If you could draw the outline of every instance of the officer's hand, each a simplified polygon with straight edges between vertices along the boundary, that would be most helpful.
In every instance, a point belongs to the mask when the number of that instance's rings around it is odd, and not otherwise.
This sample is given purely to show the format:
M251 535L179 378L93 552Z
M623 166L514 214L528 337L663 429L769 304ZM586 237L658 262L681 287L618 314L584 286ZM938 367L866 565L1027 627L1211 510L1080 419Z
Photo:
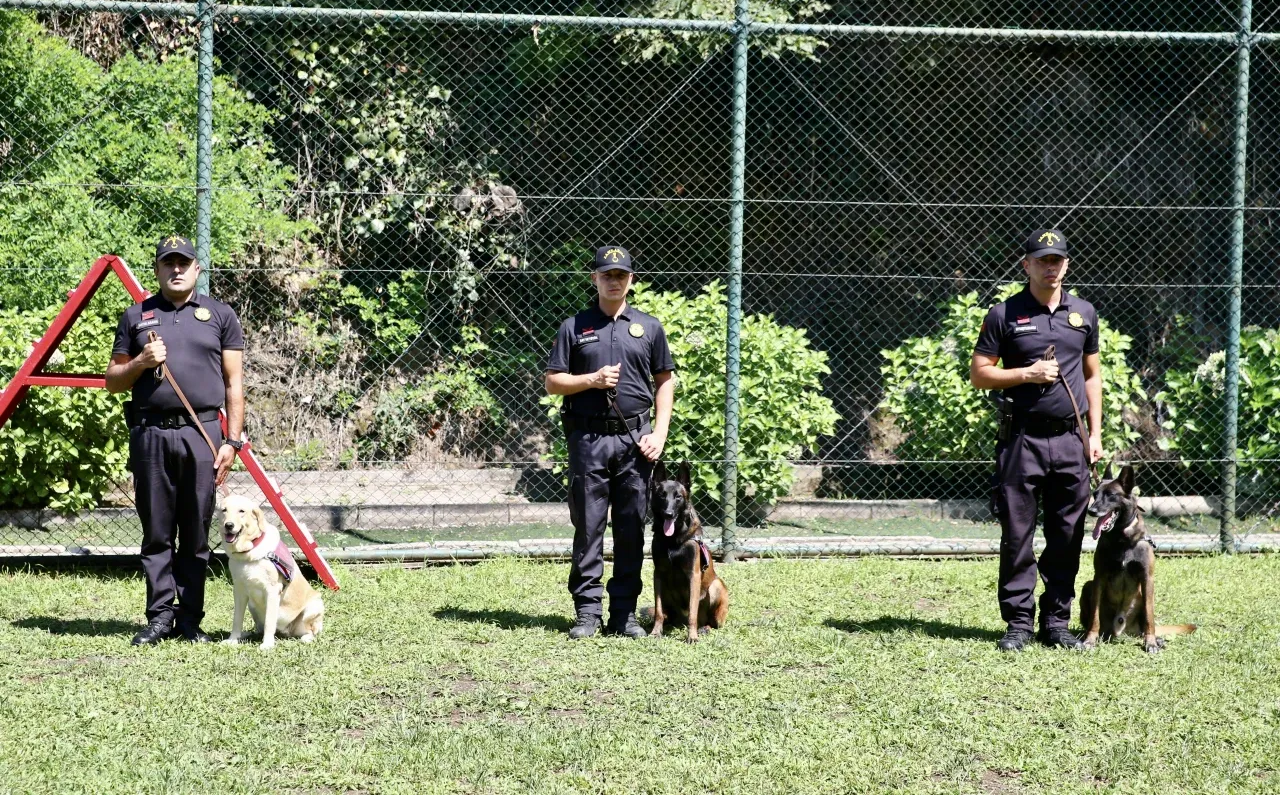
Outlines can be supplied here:
M143 348L136 360L139 364L145 368L152 368L157 366L165 361L167 356L166 348L162 339L157 338L156 340L147 343Z
M611 389L615 387L619 380L620 368L620 364L604 366L593 374L591 385L593 388L604 389Z
M665 437L655 433L651 433L643 436L639 440L638 444L643 455L649 460L655 462L659 460L663 451L665 444Z
M1024 369L1027 380L1034 383L1049 384L1057 380L1059 375L1059 366L1056 360L1041 360Z
M236 451L230 445L224 444L219 449L214 463L216 472L215 481L215 485L220 486L224 483L235 459L236 455Z
M1102 442L1100 434L1098 435L1091 435L1089 438L1089 459L1091 464L1096 463L1102 458L1103 452Z

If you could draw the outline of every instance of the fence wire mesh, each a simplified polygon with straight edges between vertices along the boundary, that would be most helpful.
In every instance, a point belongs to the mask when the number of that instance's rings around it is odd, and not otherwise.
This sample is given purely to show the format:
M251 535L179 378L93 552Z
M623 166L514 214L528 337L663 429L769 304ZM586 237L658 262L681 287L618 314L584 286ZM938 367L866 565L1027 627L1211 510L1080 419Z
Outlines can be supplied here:
M785 554L996 551L1000 530L988 512L995 422L984 395L968 385L968 363L985 309L1024 279L1015 247L1030 228L1063 227L1074 249L1068 284L1102 316L1107 459L1137 464L1151 528L1171 549L1215 548L1222 523L1233 241L1241 43L1250 52L1243 258L1235 534L1248 547L1278 539L1280 275L1275 272L1278 174L1276 5L1255 4L1250 38L1241 38L1241 7L1212 0L1058 5L1036 2L750 3L751 26L736 28L733 2L641 2L594 8L529 3L393 5L352 2L335 9L0 0L0 34L0 380L10 379L90 263L104 252L121 254L151 290L150 250L163 234L198 234L199 13L213 18L210 293L234 306L246 327L247 428L255 451L322 547L442 557L490 554L567 555L572 534L565 498L563 434L542 388L545 362L558 322L594 300L586 266L596 245L621 244L633 252L642 281L633 302L665 321L680 374L668 459L694 462L696 495L710 536L719 536L725 443L726 298L733 237L734 86L747 97L741 262L743 316L736 540L750 552ZM119 399L94 390L35 388L0 434L0 548L11 554L131 551L138 542ZM79 322L54 365L64 372L103 372L125 292L109 284ZM749 44L746 72L734 69L734 42L741 31ZM257 486L237 471L232 489L257 496Z

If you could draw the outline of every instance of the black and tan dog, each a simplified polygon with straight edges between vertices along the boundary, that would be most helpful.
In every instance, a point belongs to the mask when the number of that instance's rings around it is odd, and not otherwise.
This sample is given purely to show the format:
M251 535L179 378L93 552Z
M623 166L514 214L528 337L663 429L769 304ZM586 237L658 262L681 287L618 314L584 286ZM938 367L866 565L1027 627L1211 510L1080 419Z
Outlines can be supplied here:
M1094 492L1089 514L1099 517L1093 532L1097 545L1094 557L1094 578L1084 585L1081 596L1081 620L1085 633L1083 640L1086 648L1095 648L1100 638L1105 641L1128 634L1142 637L1143 647L1149 653L1159 652L1165 645L1163 636L1192 633L1196 628L1195 624L1156 625L1154 614L1154 545L1146 536L1141 510L1134 494L1135 476L1131 466L1125 466L1115 478L1110 470Z
M687 642L697 642L700 628L724 626L728 609L728 590L717 575L708 548L701 538L701 526L690 496L690 469L687 461L681 463L676 479L669 479L663 462L656 465L651 506L654 523L651 551L654 567L653 589L655 597L652 636L662 636L665 621L688 626Z

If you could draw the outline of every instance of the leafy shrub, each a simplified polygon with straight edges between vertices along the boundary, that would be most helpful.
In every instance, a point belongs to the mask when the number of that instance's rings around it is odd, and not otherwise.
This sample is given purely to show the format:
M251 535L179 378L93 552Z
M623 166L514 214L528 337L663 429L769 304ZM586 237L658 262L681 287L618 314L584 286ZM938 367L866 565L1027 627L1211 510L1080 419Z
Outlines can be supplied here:
M489 348L480 340L479 330L473 327L462 327L463 343L453 348L453 357L440 363L436 369L421 376L419 382L382 390L359 428L357 441L362 458L376 460L403 460L415 452L415 446L422 437L433 439L439 446L461 452L474 445L489 431L502 422L503 411L482 380L489 374L483 363Z
M105 70L61 40L49 34L28 13L0 12L0 150L0 178L9 183L0 188L0 261L24 266L6 272L0 286L0 307L40 309L65 299L65 292L100 254L116 252L136 267L150 262L156 239L176 231L194 234L196 192L170 186L189 184L194 170L196 65L191 55L158 62L127 55ZM217 78L214 87L214 182L225 189L214 192L212 260L222 266L253 243L268 245L293 238L310 227L275 211L264 196L293 187L293 174L277 162L264 130L273 114L249 100L227 78Z
M743 506L771 504L789 492L793 478L791 462L816 449L820 437L832 434L839 418L830 399L822 395L822 377L829 374L826 352L812 349L804 329L782 325L766 314L744 317L741 339L741 407L739 439L738 497ZM678 370L673 417L663 459L672 462L690 459L698 508L711 516L720 497L725 424L727 303L723 283L716 281L691 298L677 292L651 292L638 285L631 304L661 320ZM564 438L558 435L552 453L558 462L568 459ZM552 419L558 419L559 396L548 396L543 402L551 407Z
M1275 494L1280 487L1280 476L1272 460L1280 458L1280 330L1246 327L1241 331L1241 352L1239 373L1238 456L1239 491L1244 494ZM1154 397L1165 418L1161 426L1170 433L1159 440L1160 449L1176 452L1187 466L1211 482L1219 476L1225 435L1225 351L1217 351L1208 356L1194 368L1172 369L1165 374L1165 388Z
M970 358L987 311L976 291L960 295L945 303L936 335L908 338L897 348L881 351L887 363L880 368L884 378L884 396L878 407L880 426L892 426L891 438L876 452L914 461L957 461L990 459L994 444L997 419L985 392L974 388L969 381ZM1125 361L1133 339L1112 329L1105 319L1100 319L1100 356L1103 374L1103 444L1116 452L1128 449L1138 440L1135 419L1147 399L1139 378ZM1022 289L1022 284L1009 284L998 289L998 300L1002 300Z
M0 495L0 508L47 508L69 513L93 507L112 486L125 478L128 450L120 398L94 388L33 387L0 432ZM56 371L98 373L105 371L115 324L98 313L85 312L56 352L48 369ZM27 357L33 340L45 333L58 308L36 312L0 311L0 385L6 385Z

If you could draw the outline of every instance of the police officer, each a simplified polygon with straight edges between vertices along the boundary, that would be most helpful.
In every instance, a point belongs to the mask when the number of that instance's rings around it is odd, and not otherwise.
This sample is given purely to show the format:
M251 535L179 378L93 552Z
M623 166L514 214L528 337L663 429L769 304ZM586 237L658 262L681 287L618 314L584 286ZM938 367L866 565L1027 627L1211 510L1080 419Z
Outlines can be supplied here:
M662 325L656 318L630 307L625 300L635 278L630 254L621 247L607 246L597 250L591 277L598 295L596 303L560 325L548 362L545 382L546 392L565 396L562 412L567 441L571 477L569 503L575 533L569 587L578 617L568 636L575 639L594 636L600 628L602 613L603 540L606 518L612 507L615 570L608 584L610 619L605 628L607 633L642 639L646 633L636 620L635 607L642 588L643 535L650 474L664 447L672 411L675 369ZM656 405L656 414L651 425L650 412Z
M1020 651L1031 639L1035 616L1034 593L1037 569L1033 546L1038 505L1043 508L1046 545L1038 563L1042 582L1038 640L1047 646L1080 649L1084 645L1067 630L1090 490L1089 467L1101 457L1102 386L1097 313L1090 303L1065 292L1062 285L1070 264L1067 239L1060 230L1045 229L1033 231L1024 244L1022 263L1029 279L1026 289L989 309L971 359L971 383L981 390L1003 390L1007 411L997 448L995 501L1002 529L998 602L1008 629L997 645L1003 651ZM1073 396L1084 414L1087 410L1088 450L1077 427ZM1055 346L1057 360L1045 360L1049 345Z
M223 483L240 446L244 407L242 376L243 338L240 322L230 306L194 291L201 268L189 239L175 235L162 239L157 246L154 268L161 292L126 309L119 322L106 379L109 392L133 391L126 411L130 427L130 463L135 483L135 502L143 529L141 556L147 583L147 627L132 638L133 645L149 645L177 635L192 642L208 642L211 638L201 631L206 573L209 559L208 530L214 507L215 486ZM222 442L216 457L167 381L161 379L160 364L166 365L213 443ZM222 439L217 410L226 405L229 439Z

